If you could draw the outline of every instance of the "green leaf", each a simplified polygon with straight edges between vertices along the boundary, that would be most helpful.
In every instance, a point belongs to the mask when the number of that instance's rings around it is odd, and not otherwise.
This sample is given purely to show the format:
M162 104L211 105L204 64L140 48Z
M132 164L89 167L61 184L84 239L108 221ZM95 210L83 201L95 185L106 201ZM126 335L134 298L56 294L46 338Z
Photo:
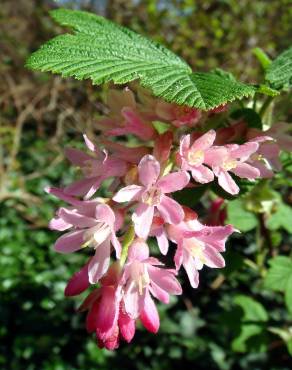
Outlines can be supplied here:
M244 232L249 231L255 228L256 227L258 222L256 216L252 213L246 210L242 199L235 199L237 200L230 201L228 202L227 207L227 212L228 218L227 222L233 224L235 228L238 228L239 230Z
M290 280L292 276L292 259L288 257L284 256L279 256L272 258L269 262L270 267L267 274L265 278L264 284L266 288L271 290L285 292L288 287L290 283Z
M288 280L286 285L285 294L285 300L286 306L289 312L292 314L292 272L291 270L291 275Z
M268 220L267 223L267 227L272 230L276 230L280 228L284 228L288 233L292 233L292 221L291 223L292 217L292 210L289 206L282 202L280 202L278 206L277 211L273 214L271 216Z
M277 57L270 65L267 70L266 76L266 80L270 83L273 88L278 89L287 88L291 87L292 81L292 46L286 50Z
M238 295L240 296L236 296L234 300L235 304L239 305L243 311L243 316L241 320L241 328L239 336L232 341L232 350L239 352L246 352L248 349L246 342L252 337L261 335L263 333L265 326L263 325L268 319L268 315L264 307L260 303L249 297L242 295Z
M91 79L95 85L112 81L117 84L123 84L139 79L142 86L151 90L154 95L162 98L166 101L197 108L204 110L209 110L227 102L254 95L255 87L238 82L234 78L229 79L216 73L193 73L189 65L173 53L161 45L145 38L128 29L115 24L101 17L86 12L60 9L51 12L53 18L62 25L72 27L75 34L67 34L56 37L45 44L28 59L27 66L33 70L49 71L67 76L72 76L78 79Z

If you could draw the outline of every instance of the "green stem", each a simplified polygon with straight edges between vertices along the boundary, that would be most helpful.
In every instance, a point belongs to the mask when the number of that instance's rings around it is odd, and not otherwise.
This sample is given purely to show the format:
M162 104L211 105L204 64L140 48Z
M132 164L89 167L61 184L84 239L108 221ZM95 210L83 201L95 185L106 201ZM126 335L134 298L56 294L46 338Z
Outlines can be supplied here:
M273 97L272 96L268 96L262 106L259 112L260 117L264 117L263 116L265 113L267 109L273 100Z
M120 261L121 268L125 263L128 255L128 251L129 247L133 241L135 236L135 232L134 227L135 226L131 225L128 230L124 236L124 239L122 245L122 251Z

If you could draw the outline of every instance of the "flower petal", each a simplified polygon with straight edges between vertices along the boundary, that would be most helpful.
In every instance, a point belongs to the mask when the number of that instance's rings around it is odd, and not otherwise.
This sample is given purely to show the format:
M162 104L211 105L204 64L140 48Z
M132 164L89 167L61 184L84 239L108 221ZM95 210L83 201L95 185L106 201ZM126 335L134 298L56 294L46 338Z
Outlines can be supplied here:
M189 182L190 178L187 172L183 171L178 171L180 172L174 172L167 175L158 180L157 185L162 191L164 193L169 193L181 190L186 187L186 186Z
M152 185L155 184L160 173L160 165L158 161L151 155L145 155L141 160L138 166L139 175L139 179L142 184L147 187Z
M219 184L224 190L233 195L238 194L240 189L232 178L227 171L220 170L218 174L218 182Z
M171 270L164 269L157 267L152 266L148 266L148 271L151 282L152 284L152 281L156 284L162 289L170 294L176 295L180 295L182 293L182 289L178 281L175 277L174 271L169 271Z
M81 294L84 291L89 287L88 268L88 263L86 263L82 268L71 277L65 289L64 294L66 296L73 296Z
M135 320L134 320L127 315L127 314L122 307L120 310L120 312L118 322L119 327L121 336L125 339L125 341L129 343L133 339L135 332Z
M97 283L102 276L107 272L109 266L110 260L110 244L109 240L106 240L106 241L99 245L96 249L95 255L92 257L89 263L88 268L89 281L92 285L93 284Z
M160 322L158 312L156 307L148 291L146 291L144 302L144 306L140 314L140 318L141 322L145 328L149 331L156 334L159 329Z
M96 333L99 339L104 340L109 339L117 322L119 311L119 301L117 298L116 291L115 287L111 286L106 286L101 288L101 297L98 306L96 310L96 317L95 321L96 327Z
M115 219L115 215L111 207L106 204L98 204L96 208L95 214L96 220L106 223L108 225L113 228L114 227Z
M231 170L234 174L242 178L253 179L258 178L260 175L260 171L256 168L246 163L238 163L237 167Z
M85 216L79 213L75 210L70 210L62 207L58 212L58 215L66 222L71 224L76 227L81 228L91 227L95 225L97 221L93 218Z
M214 175L212 171L207 167L203 165L201 165L199 166L190 168L191 170L192 176L194 179L196 181L203 184L208 183L214 180Z
M215 130L209 130L209 131L197 139L192 145L190 149L191 151L204 150L205 150L211 147L214 142L216 137L216 133Z
M157 206L158 210L165 221L166 222L172 224L177 224L181 222L182 221L184 217L184 213L182 207L174 200L164 195L161 198L161 202Z
M154 207L143 203L140 203L136 210L133 214L132 217L132 221L134 222L135 226L135 231L138 237L145 239L147 239L147 238L149 234L152 222L154 213Z
M193 259L191 255L187 255L189 256L184 256L183 266L188 276L190 283L193 288L197 288L199 284L199 272L196 270L195 265Z
M209 246L206 246L203 253L206 260L205 264L209 267L214 268L223 268L225 265L225 261L224 259L219 252L218 252L213 248Z
M91 156L77 149L71 148L66 148L65 150L65 154L66 158L68 158L71 163L77 166L81 167L83 166L85 161L94 159Z
M87 178L74 182L71 184L65 187L64 192L67 194L77 196L82 196L88 193L96 183L97 188L96 189L99 187L100 183L101 182L99 177L95 177L93 178Z
M142 186L134 185L130 185L121 189L116 193L112 199L116 202L120 203L137 200L141 196L143 189L143 187Z
M68 253L74 252L80 249L84 243L84 230L77 230L79 231L75 231L69 232L63 235L59 238L57 240L54 246L54 248L57 252L65 254Z

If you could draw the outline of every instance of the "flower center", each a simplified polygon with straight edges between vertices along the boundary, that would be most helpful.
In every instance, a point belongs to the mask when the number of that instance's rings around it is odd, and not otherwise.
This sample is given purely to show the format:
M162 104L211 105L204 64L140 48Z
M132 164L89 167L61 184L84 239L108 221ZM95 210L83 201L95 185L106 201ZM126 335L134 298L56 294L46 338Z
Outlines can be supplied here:
M154 186L146 190L142 196L142 202L150 206L158 205L159 204L161 199L162 193L160 189Z
M84 238L85 242L84 241L83 247L85 247L91 244L92 244L95 249L98 246L108 238L111 232L109 225L103 222L98 222L96 225L88 229L84 234Z
M188 154L188 162L190 165L197 166L203 163L204 159L204 152L202 150L199 150L195 151L189 151Z
M224 170L228 171L237 167L237 161L233 159L229 159L224 161L222 166Z
M132 263L131 270L131 276L135 284L138 288L139 294L141 295L143 294L143 290L149 285L150 281L149 275L145 264L138 261L136 261Z
M204 255L204 251L205 247L204 243L200 241L195 238L191 238L189 239L185 239L184 244L189 253L196 259L197 259L203 264L207 263Z

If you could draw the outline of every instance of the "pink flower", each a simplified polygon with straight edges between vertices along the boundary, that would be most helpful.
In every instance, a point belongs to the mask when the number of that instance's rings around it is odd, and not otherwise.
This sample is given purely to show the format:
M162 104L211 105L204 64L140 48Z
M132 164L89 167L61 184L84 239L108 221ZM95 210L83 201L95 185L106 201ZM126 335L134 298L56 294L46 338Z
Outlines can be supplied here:
M141 238L134 241L129 250L128 259L124 269L123 278L125 282L124 295L125 310L130 317L134 319L140 317L143 324L150 332L157 332L159 325L159 317L154 303L151 297L150 293L155 297L164 303L169 303L169 294L173 294L178 295L182 293L181 286L175 277L176 273L175 270L165 269L157 267L163 265L157 259L149 256L149 250L147 245Z
M111 141L106 139L101 139L101 143L105 146L105 148L111 152L113 157L116 157L128 163L133 164L138 164L143 156L149 153L149 149L145 146L128 147L116 142Z
M64 295L68 297L69 296L73 296L78 295L85 291L89 286L90 285L88 273L88 262L77 272L72 276L67 284L66 289L65 287Z
M93 157L79 150L71 148L67 148L65 152L67 158L75 165L79 166L86 178L78 181L77 181L65 188L65 192L71 195L85 195L85 199L89 199L96 191L104 180L110 177L121 177L126 173L127 167L126 163L124 160L116 158L110 158L105 150L103 152L99 149L90 141L86 135L83 136L88 149L94 153L95 157Z
M110 268L105 276L100 280L101 287L90 293L81 306L79 310L80 311L88 310L86 324L88 332L95 332L97 337L99 347L102 348L104 347L110 350L116 349L119 345L119 341L120 337L129 342L131 341L135 333L135 320L133 319L125 312L123 300L123 294L121 282L121 273L119 265L115 262Z
M226 191L233 195L239 193L239 188L230 175L229 171L241 178L246 178L250 180L254 179L260 176L260 171L256 168L247 163L246 163L252 154L258 150L259 144L255 142L248 142L242 145L232 144L220 147L214 146L205 152L205 163L212 168L213 173L217 176L219 185Z
M260 176L263 178L270 178L274 176L273 169L280 171L282 167L281 162L279 158L280 154L280 149L278 144L274 142L271 137L265 136L259 136L251 140L258 143L259 143L259 148L255 153L251 155L248 161L253 167L257 168L260 172Z
M207 167L203 165L205 158L205 154L208 149L210 149L216 137L216 134L214 130L211 130L206 133L200 137L191 145L191 136L187 135L183 136L180 142L179 158L181 162L181 167L183 170L187 170L191 171L193 177L197 182L202 183L207 183L213 181L214 175L212 171Z
M120 189L112 199L117 202L140 201L133 215L132 219L135 225L135 232L140 237L146 239L149 233L153 218L155 209L157 210L164 220L168 223L178 223L183 219L184 215L183 210L179 204L171 198L164 194L169 193L183 189L189 183L189 176L186 171L174 172L160 178L160 164L152 155L147 155L143 157L138 166L138 170L139 180L142 185L133 184Z
M225 244L227 237L235 231L232 225L212 227L200 224L198 220L193 220L177 225L168 225L168 234L171 240L177 244L177 250L174 258L177 271L182 265L187 273L190 283L193 288L197 288L199 284L199 272L203 267L205 265L212 268L222 268L225 266L225 262L220 253L225 252Z
M155 135L155 131L151 124L144 119L143 115L138 112L137 106L134 95L128 88L121 90L111 90L109 91L107 103L110 109L110 118L102 118L97 122L97 126L104 131L105 135L112 136L117 136L133 134L143 140L151 140Z
M280 122L275 124L271 127L271 128L266 131L265 130L265 134L275 139L281 150L285 151L290 152L292 151L292 136L288 134L292 132L292 125L288 123Z
M156 105L155 111L158 117L162 119L167 121L171 121L172 124L177 127L185 126L192 127L196 125L201 117L201 112L197 109L179 105L168 103L164 101L159 101Z
M111 250L111 243L115 249L117 257L119 258L121 249L120 243L115 234L118 227L115 215L111 208L105 204L100 204L96 201L87 201L78 203L74 208L66 208L62 207L58 210L57 215L50 223L50 228L60 230L74 229L59 237L54 246L56 251L60 253L71 253L90 245L95 250L95 254L90 260L88 264L88 270L89 282L93 284L97 282L106 272L109 266ZM83 271L81 277L85 272Z

